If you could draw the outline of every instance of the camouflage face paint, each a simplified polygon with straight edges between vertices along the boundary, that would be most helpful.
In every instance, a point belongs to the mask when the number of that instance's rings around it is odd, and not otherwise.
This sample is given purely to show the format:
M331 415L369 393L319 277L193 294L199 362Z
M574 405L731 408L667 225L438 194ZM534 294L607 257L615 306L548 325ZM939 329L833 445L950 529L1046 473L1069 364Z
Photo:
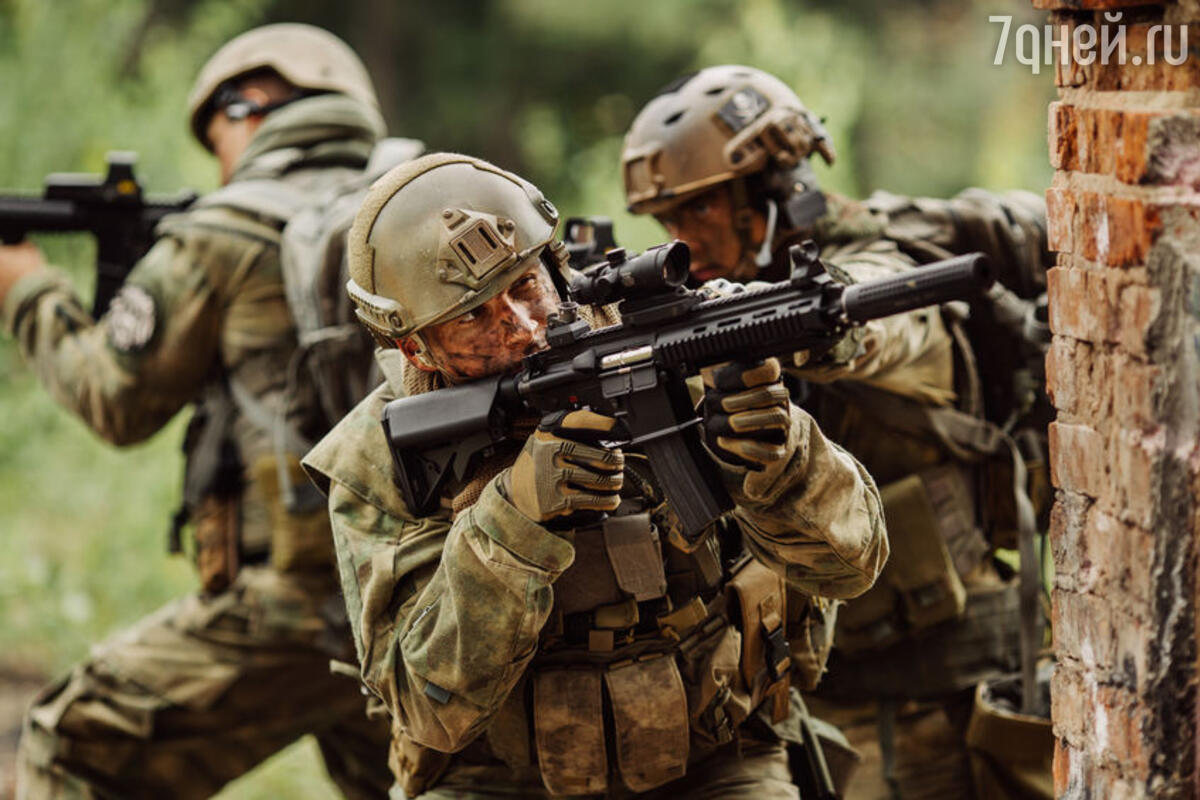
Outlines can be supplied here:
M545 332L548 316L557 306L559 299L549 274L544 266L538 264L521 275L505 291L471 311L440 324L429 327L422 332L432 362L451 383L476 379L515 370L524 355L546 348Z

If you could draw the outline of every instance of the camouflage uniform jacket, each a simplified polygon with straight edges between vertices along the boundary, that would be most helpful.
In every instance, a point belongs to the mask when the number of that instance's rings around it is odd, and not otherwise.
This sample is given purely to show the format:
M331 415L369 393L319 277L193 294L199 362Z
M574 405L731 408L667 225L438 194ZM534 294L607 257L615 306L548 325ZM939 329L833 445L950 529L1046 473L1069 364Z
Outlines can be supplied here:
M879 191L863 203L827 192L828 211L808 232L785 236L762 278L782 281L788 273L787 246L811 237L820 247L822 259L856 281L868 280L926 262L976 250L988 254L1000 280L1023 297L1034 297L1045 288L1045 270L1051 259L1046 243L1044 201L1028 192L1017 191L999 195L970 188L951 199L910 198ZM858 355L841 359L833 369L813 365L803 371L803 377L822 384L846 378L933 406L949 406L956 402L952 344L945 325L931 309L870 322L859 335L861 343Z
M289 360L297 339L284 292L276 227L247 214L211 205L168 217L159 225L157 242L132 271L105 317L94 321L63 275L51 270L25 277L8 293L0 313L2 328L16 336L21 351L56 401L80 416L98 435L117 445L135 444L156 432L182 407L209 392L227 392L228 381L237 381L252 395L269 401L288 400L291 422L313 441L324 432L314 421L315 399L302 392L284 398ZM338 94L300 100L268 115L236 167L231 181L255 178L279 179L316 192L340 175L361 170L383 129L378 113ZM268 433L251 424L234 406L231 434L246 470L240 512L243 550L264 553L272 539L273 469L261 470L261 461L275 453Z
M396 732L437 751L454 752L468 745L491 721L539 650L539 641L555 601L555 582L571 564L576 552L570 541L523 516L500 492L495 478L484 487L478 501L454 517L448 507L426 517L415 517L405 506L393 482L392 459L379 421L384 404L405 391L403 361L393 351L383 365L388 381L350 413L304 460L312 476L327 490L342 584L366 685L383 700L392 715ZM792 434L797 445L793 459L749 495L742 493L740 476L729 476L738 506L733 512L750 553L802 592L833 597L851 597L869 588L885 561L888 549L876 490L870 476L847 454L824 438L808 415L794 407Z
M948 442L930 421L935 414L965 413L957 420L976 419L984 411L987 386L976 376L964 326L949 322L957 315L925 309L876 321L860 329L858 351L830 365L816 361L793 370L805 382L803 404L831 439L847 449L869 469L884 496L894 557L868 595L847 605L839 614L837 642L843 653L859 650L862 670L850 671L842 661L832 668L821 689L837 684L856 697L884 690L877 669L880 647L902 641L920 670L906 663L886 690L902 694L940 691L939 687L969 683L983 673L1012 666L1016 628L1015 590L996 595L998 610L981 625L940 624L963 614L983 618L983 611L962 611L963 600L940 602L938 614L911 611L919 593L974 591L972 587L994 587L996 580L988 555L992 538L1000 533L993 503L1004 502L1004 472L993 472L988 457L961 458L964 441ZM786 273L787 246L807 237L816 240L831 271L840 270L859 281L971 250L983 250L1006 283L1034 296L1046 262L1044 216L1038 197L1018 192L1002 196L969 189L951 200L913 199L879 193L863 204L829 193L827 214L809 231L785 236L764 276L777 279ZM937 501L936 520L911 513L919 485ZM968 654L953 666L942 651ZM897 649L884 651L891 664L900 664ZM979 486L1001 487L993 492L971 488ZM986 642L976 633L990 629Z

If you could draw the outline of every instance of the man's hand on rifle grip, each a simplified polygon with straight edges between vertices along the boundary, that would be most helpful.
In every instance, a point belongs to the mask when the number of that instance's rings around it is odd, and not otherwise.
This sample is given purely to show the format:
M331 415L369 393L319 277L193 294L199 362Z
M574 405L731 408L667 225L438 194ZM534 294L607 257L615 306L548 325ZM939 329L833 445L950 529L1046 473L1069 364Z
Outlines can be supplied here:
M546 415L533 435L529 437L509 472L502 479L505 493L517 509L534 521L544 522L580 511L614 511L620 501L619 493L623 484L624 455L620 449L600 447L600 442L611 437L617 420L585 409L568 412L556 412Z
M759 472L790 457L787 446L791 421L789 394L781 378L781 366L776 357L749 362L727 362L701 370L705 391L702 407L705 440L713 454L726 464Z

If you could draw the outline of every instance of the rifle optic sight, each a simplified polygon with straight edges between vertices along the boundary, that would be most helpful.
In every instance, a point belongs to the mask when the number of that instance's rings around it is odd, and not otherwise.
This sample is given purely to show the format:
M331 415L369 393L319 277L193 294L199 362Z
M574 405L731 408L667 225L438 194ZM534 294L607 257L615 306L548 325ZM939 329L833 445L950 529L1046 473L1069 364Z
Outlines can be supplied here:
M616 248L605 254L606 261L588 269L572 281L570 291L572 299L580 305L604 305L627 299L650 296L673 291L684 284L688 276L690 255L687 245L677 240L647 250L629 259L624 248Z

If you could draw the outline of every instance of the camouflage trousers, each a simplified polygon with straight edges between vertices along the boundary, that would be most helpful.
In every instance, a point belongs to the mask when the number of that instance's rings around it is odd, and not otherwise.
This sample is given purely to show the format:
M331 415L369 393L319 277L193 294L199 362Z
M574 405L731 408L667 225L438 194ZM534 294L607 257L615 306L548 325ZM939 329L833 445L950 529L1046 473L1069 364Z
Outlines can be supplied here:
M694 800L800 800L799 791L793 782L786 747L782 742L768 743L745 739L741 742L740 753L737 745L726 746L705 759L692 764L685 776L649 792L633 793L622 786L612 787L603 797L607 800L622 800L636 797L651 800L674 800L679 797ZM434 788L421 794L413 800L497 800L503 798L550 798L536 767L518 768L483 766L452 765Z
M350 643L340 599L331 576L287 576L266 568L244 567L231 588L214 596L193 595L171 604L93 648L89 659L39 694L27 716L18 755L18 798L205 798L306 733L315 735L331 776L348 798L385 798L393 780L387 767L387 722L365 717L365 700L355 680L330 673L330 657L346 658Z
M972 690L967 690L930 701L898 701L890 710L873 701L855 703L808 697L805 702L813 715L840 728L861 759L850 778L844 794L845 800L967 800L976 796L967 747L966 732L974 702Z

